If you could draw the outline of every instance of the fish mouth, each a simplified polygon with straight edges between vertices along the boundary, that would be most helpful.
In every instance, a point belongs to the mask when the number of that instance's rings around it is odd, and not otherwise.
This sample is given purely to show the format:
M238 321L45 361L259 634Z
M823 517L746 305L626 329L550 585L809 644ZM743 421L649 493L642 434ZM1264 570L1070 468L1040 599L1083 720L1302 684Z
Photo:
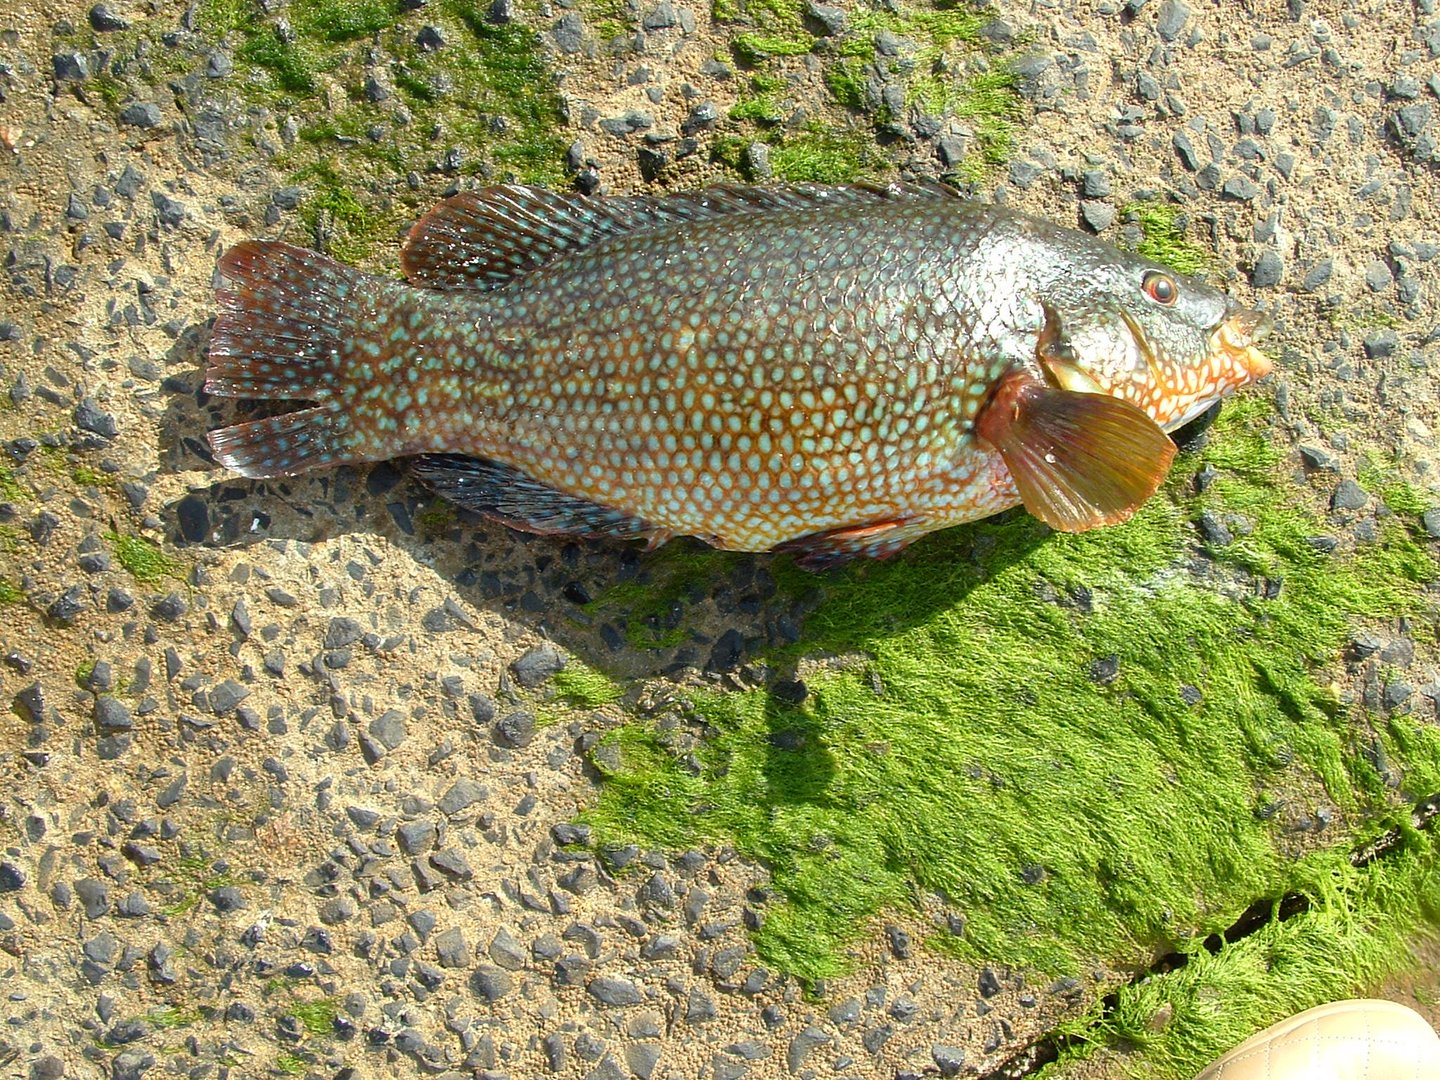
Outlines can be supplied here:
M1273 361L1257 347L1257 343L1269 335L1273 328L1273 320L1269 314L1251 309L1242 309L1231 314L1212 332L1208 345L1212 357L1221 358L1232 368L1245 373L1249 382L1261 379L1273 372Z

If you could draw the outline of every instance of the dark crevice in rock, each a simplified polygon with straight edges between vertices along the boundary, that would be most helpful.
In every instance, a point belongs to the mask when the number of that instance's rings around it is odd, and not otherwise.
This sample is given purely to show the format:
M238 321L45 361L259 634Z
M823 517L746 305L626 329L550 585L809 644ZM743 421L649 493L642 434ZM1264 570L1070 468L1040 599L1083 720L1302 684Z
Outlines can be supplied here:
M1209 935L1202 944L1208 953L1215 954L1225 945L1244 939L1269 924L1286 921L1309 910L1311 899L1301 894L1286 894L1278 899L1262 898L1252 903L1225 931ZM983 1080L1023 1080L1058 1060L1063 1050L1082 1041L1084 1036L1069 1034L1051 1034L1026 1045L986 1075ZM1351 864L1357 868L1362 868L1400 849L1405 831L1397 825L1351 853ZM1177 951L1161 956L1147 968L1134 974L1127 985L1135 985L1186 967L1190 957ZM1440 815L1440 792L1418 801L1411 813L1411 828L1428 830ZM1119 1004L1120 992L1118 988L1101 999L1099 1012L1090 1026L1096 1027L1112 1014Z

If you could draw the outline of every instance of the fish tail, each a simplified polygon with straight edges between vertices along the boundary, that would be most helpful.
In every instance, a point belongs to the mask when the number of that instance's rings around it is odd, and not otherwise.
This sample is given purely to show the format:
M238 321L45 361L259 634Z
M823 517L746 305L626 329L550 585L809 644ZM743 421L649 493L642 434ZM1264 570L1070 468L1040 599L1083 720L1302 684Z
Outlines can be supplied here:
M221 310L213 328L204 390L214 395L275 400L309 400L314 407L211 431L208 440L219 462L243 476L258 478L292 475L322 467L387 458L399 452L394 436L359 406L365 371L374 369L374 323L394 300L385 295L397 285L352 269L318 253L277 241L239 243L220 258L217 297Z

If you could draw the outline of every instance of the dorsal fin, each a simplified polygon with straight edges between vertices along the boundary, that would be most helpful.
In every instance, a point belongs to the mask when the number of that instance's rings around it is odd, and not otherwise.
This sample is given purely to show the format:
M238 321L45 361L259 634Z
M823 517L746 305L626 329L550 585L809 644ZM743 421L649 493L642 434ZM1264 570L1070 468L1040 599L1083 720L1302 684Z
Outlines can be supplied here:
M898 184L802 185L763 187L724 185L663 197L642 196L586 198L523 185L505 185L459 194L440 203L413 226L401 255L403 271L413 284L440 289L493 289L564 254L620 234L738 213L801 209L872 202L877 200L958 197L955 191L938 183Z

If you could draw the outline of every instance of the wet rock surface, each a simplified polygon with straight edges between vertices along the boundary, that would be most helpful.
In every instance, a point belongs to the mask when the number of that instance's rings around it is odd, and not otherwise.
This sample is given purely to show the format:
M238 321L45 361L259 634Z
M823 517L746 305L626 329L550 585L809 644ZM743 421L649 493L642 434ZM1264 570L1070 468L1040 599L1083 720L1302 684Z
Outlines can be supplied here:
M256 234L322 244L347 207L315 208L315 193L283 163L300 121L281 107L252 107L237 89L243 57L194 29L184 4L46 4L0 15L0 242L5 248L0 356L4 489L4 715L0 719L0 940L5 1016L33 1076L253 1073L604 1077L977 1075L1100 996L1122 976L1099 968L1072 982L937 957L922 942L948 925L928 910L888 914L853 949L853 970L812 994L756 957L746 929L765 870L731 852L593 851L576 815L593 797L601 734L624 716L622 704L577 709L557 690L574 657L603 672L714 687L748 685L756 653L800 638L810 602L778 595L764 556L651 612L619 616L592 602L614 586L652 580L649 557L616 545L522 536L462 514L445 514L394 465L279 481L242 481L215 468L202 432L239 414L200 390L215 258L226 245ZM1440 27L1426 5L1235 15L1167 0L1157 5L996 5L988 38L1029 43L1013 65L1029 110L1010 162L974 181L979 192L1122 241L1130 203L1159 197L1178 205L1242 300L1260 288L1280 327L1276 439L1328 526L1317 551L1371 542L1388 513L1353 434L1359 430L1423 492L1437 490L1436 98ZM747 137L725 164L730 109L757 95L727 48L733 34L687 3L644 4L620 34L581 7L540 17L498 0L485 25L531 24L552 47L576 188L623 193L784 174L787 145ZM892 162L912 177L959 176L978 140L963 122L914 110L892 70L914 65L916 43L893 33L875 44L887 63L857 74L853 119L868 144L878 125ZM1437 720L1433 638L1391 624L1353 641L1345 672L1374 713ZM768 103L787 130L836 107L811 57L793 55ZM472 176L457 136L435 151L432 169L389 179L430 201ZM416 2L404 25L421 52L454 51L453 33ZM817 41L850 33L858 6L810 3L804 17ZM114 53L143 20L153 31L149 86ZM1212 515L1196 522L1196 546L1242 543L1246 522ZM377 107L395 108L397 71L378 63L358 88ZM1419 520L1440 539L1439 497ZM1118 673L1101 657L1089 674L1103 684ZM1306 813L1307 836L1334 812Z

